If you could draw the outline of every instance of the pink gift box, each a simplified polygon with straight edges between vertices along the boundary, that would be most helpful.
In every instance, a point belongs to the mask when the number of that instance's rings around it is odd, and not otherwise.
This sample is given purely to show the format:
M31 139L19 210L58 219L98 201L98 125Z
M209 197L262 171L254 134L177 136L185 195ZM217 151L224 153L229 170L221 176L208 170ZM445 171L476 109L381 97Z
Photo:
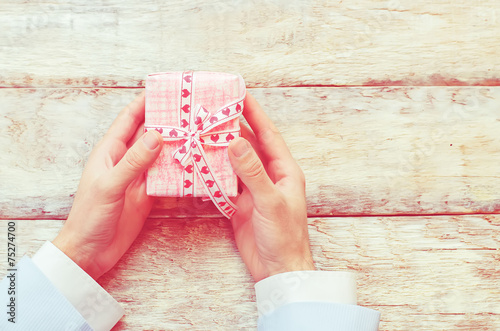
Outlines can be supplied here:
M239 100L241 104L236 104L239 110L245 94L245 85L243 79L239 76L224 73L202 72L166 72L147 75L146 83L145 108L145 129L157 129L164 137L168 136L163 130L162 126L175 127L186 129L196 122L196 108L201 106L208 111L205 127L209 126L209 122L217 112ZM207 189L201 181L207 179L200 178L200 174L193 170L193 161L182 166L173 156L174 152L182 149L187 140L169 141L165 140L161 154L152 166L147 170L147 194L151 196L168 197L181 197L188 196L208 198ZM237 195L237 178L230 164L227 152L227 146L202 144L206 158L206 162L210 167L220 186L227 196L233 197ZM217 126L201 137L202 143L206 141L212 143L227 142L239 134L239 125L238 114L234 114L235 110L231 108L233 112L233 118ZM178 134L172 130L171 136Z

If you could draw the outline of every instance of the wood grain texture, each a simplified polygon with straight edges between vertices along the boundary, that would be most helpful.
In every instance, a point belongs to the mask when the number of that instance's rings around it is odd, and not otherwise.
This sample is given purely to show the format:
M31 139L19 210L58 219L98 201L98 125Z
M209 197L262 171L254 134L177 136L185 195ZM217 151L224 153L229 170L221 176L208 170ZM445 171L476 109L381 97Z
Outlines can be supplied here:
M95 4L72 0L3 0L0 9L0 213L0 276L6 271L7 219L16 220L18 256L35 253L45 240L54 239L69 211L81 173L89 154L119 111L144 87L144 76L150 72L191 69L241 73L254 95L279 128L306 175L311 246L317 267L323 270L350 270L358 272L358 303L382 312L380 330L500 330L500 90L500 2L496 0L469 1L387 0L334 1L318 0L191 1L109 0ZM125 308L126 314L113 330L161 329L174 330L256 329L255 285L238 254L229 221L223 219L209 201L176 198L158 200L142 233L117 266L99 281Z
M500 135L500 87L365 87L361 88L279 88L251 89L253 93L281 130L290 148L306 174L307 182L308 212L310 216L336 215L450 214L493 213L500 211ZM2 110L0 120L0 218L66 218L82 171L92 148L102 136L120 109L139 92L135 89L1 89ZM158 200L151 217L188 217L192 216L217 217L218 213L210 202L185 198Z
M380 330L497 330L500 326L500 215L469 215L465 216L367 217L313 218L308 221L313 254L317 267L323 270L352 270L358 273L358 303L382 312ZM230 223L222 219L175 219L165 220L149 219L137 240L115 268L98 281L125 307L126 315L113 330L162 329L211 330L216 329L254 329L256 325L256 310L253 282L239 256L234 241ZM58 220L16 220L19 253L32 255L46 240L52 240L62 226ZM0 270L6 270L6 249L0 251ZM0 233L6 233L6 221L1 221ZM6 245L5 236L0 236L0 245Z
M142 87L145 75L151 72L190 69L241 73L250 86L351 85L500 85L500 25L500 3L496 0L471 1L427 0L364 0L355 2L318 0L244 1L170 1L166 3L150 0L120 1L116 0L101 2L97 5L70 0L56 2L47 0L30 1L8 0L3 2L0 11L0 87Z

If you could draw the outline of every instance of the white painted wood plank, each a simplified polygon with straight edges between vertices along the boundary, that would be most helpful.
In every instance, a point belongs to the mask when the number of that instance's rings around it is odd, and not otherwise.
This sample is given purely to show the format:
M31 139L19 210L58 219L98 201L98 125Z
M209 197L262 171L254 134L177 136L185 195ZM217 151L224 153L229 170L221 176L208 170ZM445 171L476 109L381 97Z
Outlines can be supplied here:
M358 275L358 304L381 311L381 330L495 330L500 328L500 254L500 215L470 215L469 216L367 217L316 218L308 220L313 254L317 267L322 270L355 270ZM238 254L229 221L218 219L149 219L138 239L117 266L100 280L101 285L125 307L126 315L114 330L161 329L233 329L256 328L256 312L253 282ZM45 240L52 240L60 229L62 222L55 220L16 220L19 252L33 254ZM0 274L6 267L6 249L0 249ZM1 221L0 232L6 234L6 221ZM5 236L0 235L0 245L6 247Z
M252 89L253 93L281 130L291 150L306 174L309 215L370 215L468 213L491 213L499 211L500 201L500 87L439 87L365 88L292 88ZM139 91L135 89L0 89L2 107L0 121L0 218L65 218L69 211L80 176L90 151L107 129L116 115ZM211 203L185 198L159 200L151 217L218 216Z
M6 0L0 8L0 86L47 87L142 86L145 74L158 71L193 69L241 73L250 86L349 85L443 85L500 84L500 18L500 2L493 0L472 1L396 0L327 1L321 0L259 1L170 1L166 3L150 0L119 1L114 0L99 4L70 0L56 2L47 0L30 1Z

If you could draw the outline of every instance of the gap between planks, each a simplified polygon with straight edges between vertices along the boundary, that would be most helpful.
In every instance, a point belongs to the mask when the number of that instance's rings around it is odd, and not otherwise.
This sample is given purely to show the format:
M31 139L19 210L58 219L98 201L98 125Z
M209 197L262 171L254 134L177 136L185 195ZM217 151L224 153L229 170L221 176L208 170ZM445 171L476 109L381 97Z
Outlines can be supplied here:
M372 88L376 87L381 88L385 87L389 88L393 87L398 88L422 88L445 87L456 87L473 88L496 87L500 86L500 79L493 83L489 82L473 84L449 84L435 85L431 84L425 85L411 84L407 85L401 84L379 84L375 83L371 85L320 85L322 84L314 85L280 85L269 87L247 86L247 90L259 89L300 88ZM102 89L122 89L135 90L144 89L145 85L137 86L83 86L61 85L56 86L45 87L41 86L0 86L0 89L35 90L49 90L72 89L84 90L91 89L89 90Z

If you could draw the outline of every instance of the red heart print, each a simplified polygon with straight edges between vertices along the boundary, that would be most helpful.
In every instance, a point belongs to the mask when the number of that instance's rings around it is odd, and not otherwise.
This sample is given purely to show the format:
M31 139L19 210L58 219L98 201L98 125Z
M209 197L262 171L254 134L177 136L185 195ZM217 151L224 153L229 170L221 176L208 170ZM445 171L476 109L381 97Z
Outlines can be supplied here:
M216 143L219 139L219 134L212 134L214 135L210 135L212 136L210 137L213 142Z
M178 135L176 130L172 129L169 133L169 136L172 137L177 137ZM162 133L163 129L162 131L159 133Z
M218 118L214 116L213 115L210 119L210 123L212 124L218 121Z
M200 172L204 174L208 174L209 172L209 170L207 166L203 166Z
M190 111L190 105L187 104L185 105L181 108L185 113L189 113Z
M181 127L185 128L186 127L188 126L188 122L184 119L182 119L181 123Z
M186 89L183 89L181 93L181 94L183 98L187 98L191 93Z
M241 108L240 104L237 104L236 109L237 112L240 112L241 110Z
M222 110L222 114L226 115L227 116L229 115L230 111L230 110L227 106L226 108Z
M144 132L148 132L148 128L144 128Z
M191 80L192 76L185 76L184 79L187 83L191 83Z
M205 140L201 137L199 138L201 143L205 143Z
M193 165L189 165L187 166L186 166L184 170L188 173L192 173L193 171Z
M157 130L161 135L163 133L163 129L161 128L156 128L156 132Z
M197 154L194 154L193 157L196 162L199 162L201 159L201 155Z
M213 187L213 186L215 182L211 180L207 180L206 183L209 188Z
M222 207L227 204L226 203L226 202L220 202L217 204L221 207Z
M214 197L218 198L222 196L221 191L217 191L214 193Z
M234 137L230 132L226 137L226 141L228 142L234 139Z
M186 194L183 196L188 197L192 197L192 194L188 193L190 194Z
M193 140L191 143L191 147L194 148L197 146L195 142Z
M189 180L185 180L184 183L184 188L189 188L192 184L193 183Z
M179 150L179 153L184 154L186 153L186 148L184 144Z
M201 124L202 120L201 117L197 116L195 119L194 123L197 125Z
M203 123L202 123L198 125L198 130L202 131L203 129Z

